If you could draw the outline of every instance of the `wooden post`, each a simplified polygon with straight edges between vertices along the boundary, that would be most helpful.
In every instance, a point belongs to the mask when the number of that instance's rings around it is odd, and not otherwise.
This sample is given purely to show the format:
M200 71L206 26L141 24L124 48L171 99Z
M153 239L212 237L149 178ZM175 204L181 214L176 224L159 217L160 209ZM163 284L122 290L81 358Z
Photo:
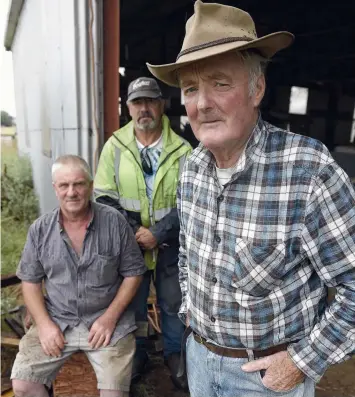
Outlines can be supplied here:
M119 104L119 68L120 44L119 31L120 19L119 14L120 0L105 0L103 3L103 55L104 69L103 83L104 89L103 93L104 99L104 139L105 141L111 136L113 132L119 128L119 114L118 110Z

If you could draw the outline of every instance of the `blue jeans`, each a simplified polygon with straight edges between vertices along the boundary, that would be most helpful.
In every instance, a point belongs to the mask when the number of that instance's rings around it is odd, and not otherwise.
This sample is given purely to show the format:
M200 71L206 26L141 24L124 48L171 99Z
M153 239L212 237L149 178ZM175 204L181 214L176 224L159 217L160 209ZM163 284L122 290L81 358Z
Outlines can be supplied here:
M210 351L203 345L195 341L191 333L187 340L186 350L187 360L187 373L190 393L190 397L275 397L279 396L290 397L314 397L315 393L315 384L311 379L307 378L304 382L288 392L277 392L270 390L264 386L259 372L251 373L246 373L240 367L247 362L248 358L235 358L223 357L215 354Z
M161 314L161 325L163 337L163 346L165 359L172 353L180 353L182 337L185 329L177 314L181 303L181 293L178 278L177 264L176 269L170 274L166 272L164 268L156 268L156 275L155 284L157 295L157 302L159 306ZM153 271L146 271L141 285L134 300L134 305L137 322L147 322L147 301L149 294L150 283L153 276ZM137 349L136 355L138 357L146 352L146 338L136 337Z

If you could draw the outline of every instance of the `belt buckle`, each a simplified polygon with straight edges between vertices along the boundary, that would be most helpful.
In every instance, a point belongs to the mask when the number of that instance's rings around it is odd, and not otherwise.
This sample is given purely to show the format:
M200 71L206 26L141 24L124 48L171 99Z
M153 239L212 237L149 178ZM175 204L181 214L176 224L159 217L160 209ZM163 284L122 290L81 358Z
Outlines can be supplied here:
M195 333L195 334L197 337L200 344L204 345L204 341L202 337L199 335Z

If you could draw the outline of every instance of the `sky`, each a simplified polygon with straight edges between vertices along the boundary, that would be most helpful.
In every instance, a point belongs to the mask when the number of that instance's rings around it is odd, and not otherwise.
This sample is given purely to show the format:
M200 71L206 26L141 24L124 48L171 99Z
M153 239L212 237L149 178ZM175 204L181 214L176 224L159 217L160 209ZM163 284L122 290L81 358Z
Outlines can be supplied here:
M5 110L12 116L16 116L13 75L12 57L12 53L10 51L6 51L4 45L4 35L6 27L8 10L11 0L0 0L0 106L1 110Z

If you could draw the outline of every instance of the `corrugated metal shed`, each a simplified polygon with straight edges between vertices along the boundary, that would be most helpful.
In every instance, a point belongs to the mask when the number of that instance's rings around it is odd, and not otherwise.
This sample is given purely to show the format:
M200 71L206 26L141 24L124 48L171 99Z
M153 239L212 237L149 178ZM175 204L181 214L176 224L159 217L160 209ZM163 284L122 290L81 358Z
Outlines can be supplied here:
M94 169L97 161L101 127L100 113L102 109L100 91L102 75L101 48L102 12L98 2L93 1L51 0L13 0L10 9L5 43L6 49L12 49L15 81L15 97L16 101L18 142L20 152L29 154L32 162L35 186L40 200L41 212L48 211L58 205L51 185L51 165L56 157L65 153L78 154L84 157Z

